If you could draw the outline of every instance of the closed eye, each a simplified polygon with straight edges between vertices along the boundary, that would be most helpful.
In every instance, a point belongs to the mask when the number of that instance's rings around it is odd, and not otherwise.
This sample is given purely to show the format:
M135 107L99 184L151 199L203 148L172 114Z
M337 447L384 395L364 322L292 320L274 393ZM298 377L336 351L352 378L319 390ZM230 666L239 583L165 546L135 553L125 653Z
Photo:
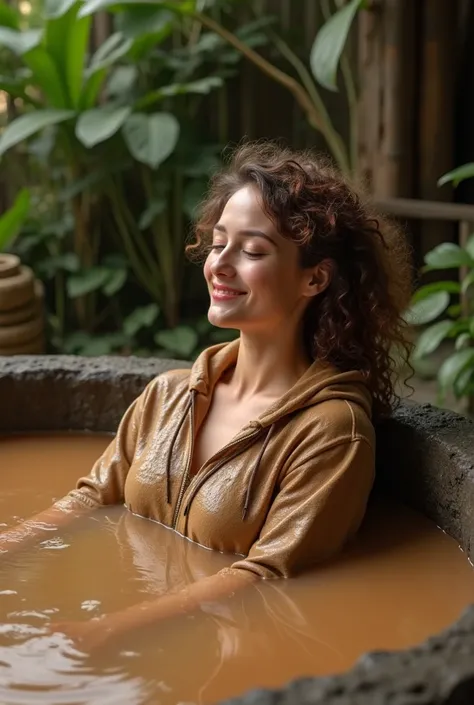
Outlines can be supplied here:
M266 253L257 253L244 250L243 249L244 254L248 257L252 259L258 259L263 257L266 256ZM219 251L224 249L226 245L217 244L213 244L210 249L213 251Z

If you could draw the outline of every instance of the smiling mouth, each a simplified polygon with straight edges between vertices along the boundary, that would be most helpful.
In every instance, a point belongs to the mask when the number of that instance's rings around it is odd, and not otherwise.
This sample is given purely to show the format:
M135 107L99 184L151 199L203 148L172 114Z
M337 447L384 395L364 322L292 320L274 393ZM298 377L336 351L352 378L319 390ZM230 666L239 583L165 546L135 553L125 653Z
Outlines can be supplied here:
M240 296L245 295L245 292L240 291L223 287L213 287L211 295L213 299L221 300L225 300L234 299Z

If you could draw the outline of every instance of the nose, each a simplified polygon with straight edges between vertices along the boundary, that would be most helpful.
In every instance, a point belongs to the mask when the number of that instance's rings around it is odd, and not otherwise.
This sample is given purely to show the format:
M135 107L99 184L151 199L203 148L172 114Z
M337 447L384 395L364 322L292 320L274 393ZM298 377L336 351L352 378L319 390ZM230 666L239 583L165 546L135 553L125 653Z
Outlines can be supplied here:
M212 275L216 277L220 276L233 277L235 274L235 268L232 261L232 257L227 246L223 250L215 251L210 263L210 270Z

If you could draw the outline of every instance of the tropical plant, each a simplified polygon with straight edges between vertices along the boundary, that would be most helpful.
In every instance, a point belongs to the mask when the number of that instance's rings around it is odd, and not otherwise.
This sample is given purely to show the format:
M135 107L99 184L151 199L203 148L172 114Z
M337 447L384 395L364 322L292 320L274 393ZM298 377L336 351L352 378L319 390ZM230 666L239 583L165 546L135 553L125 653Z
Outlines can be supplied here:
M463 246L455 243L442 243L425 255L423 272L458 269L460 273L459 280L445 279L421 286L414 294L406 319L415 326L422 326L423 330L418 337L414 352L414 362L433 354L445 340L452 344L452 350L437 371L440 403L444 401L448 392L452 392L457 399L467 398L469 411L474 411L474 233ZM441 186L451 181L456 185L466 179L474 176L474 164L466 164L444 175L437 183Z
M235 71L240 55L222 42L213 42L214 34L185 25L181 12L187 3L167 2L114 6L114 33L89 57L92 14L108 3L47 0L41 28L23 29L19 13L0 2L0 45L8 49L16 65L0 83L14 101L20 116L9 123L0 138L0 155L12 148L28 159L34 213L16 247L49 286L53 349L69 352L159 350L190 356L200 347L202 336L192 334L180 320L184 294L192 302L194 287L188 280L183 293L184 243L194 208L202 196L209 174L218 165L221 146L196 135L195 122L203 99ZM241 36L250 43L260 41L252 27L240 27ZM156 337L156 328L178 329L173 335ZM76 305L73 314L69 301Z

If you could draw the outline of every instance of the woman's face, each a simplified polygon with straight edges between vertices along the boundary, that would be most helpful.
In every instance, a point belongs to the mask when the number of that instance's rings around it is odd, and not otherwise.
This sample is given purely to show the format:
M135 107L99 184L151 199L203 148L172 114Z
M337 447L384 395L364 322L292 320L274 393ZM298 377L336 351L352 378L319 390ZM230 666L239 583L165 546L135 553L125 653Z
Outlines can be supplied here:
M215 326L238 329L244 332L267 332L278 331L282 325L298 324L312 292L308 285L312 272L299 266L299 250L296 244L280 235L272 222L262 209L258 191L254 186L246 186L238 191L229 199L213 232L212 247L204 266L204 272L210 295L209 321Z

